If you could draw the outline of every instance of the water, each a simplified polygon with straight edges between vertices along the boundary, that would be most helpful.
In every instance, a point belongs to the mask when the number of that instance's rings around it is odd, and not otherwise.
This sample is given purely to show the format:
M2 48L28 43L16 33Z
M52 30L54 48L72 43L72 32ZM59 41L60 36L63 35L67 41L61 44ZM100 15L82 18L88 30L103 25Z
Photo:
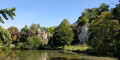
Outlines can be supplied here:
M66 54L60 53L60 50L15 50L17 51L4 52L0 52L0 60L118 60L116 58L104 57L89 56L84 56L76 55Z

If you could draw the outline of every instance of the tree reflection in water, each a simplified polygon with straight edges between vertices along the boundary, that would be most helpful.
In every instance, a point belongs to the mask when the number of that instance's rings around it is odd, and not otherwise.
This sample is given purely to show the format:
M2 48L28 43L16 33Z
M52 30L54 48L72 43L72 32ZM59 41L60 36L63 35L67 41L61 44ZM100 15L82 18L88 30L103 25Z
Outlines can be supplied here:
M85 58L79 59L71 59L63 58L59 57L61 58L52 58L49 60L95 60L93 59L89 59Z
M114 58L104 57L89 56L82 56L78 55L64 54L60 53L60 51L58 50L14 50L10 51L6 52L8 51L0 51L0 60L118 60Z

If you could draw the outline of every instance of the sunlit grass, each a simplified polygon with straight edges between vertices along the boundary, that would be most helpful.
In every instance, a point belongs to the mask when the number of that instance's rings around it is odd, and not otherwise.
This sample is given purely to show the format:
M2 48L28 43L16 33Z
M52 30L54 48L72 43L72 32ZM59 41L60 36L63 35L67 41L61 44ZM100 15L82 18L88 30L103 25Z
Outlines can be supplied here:
M70 46L66 46L65 45L64 50L76 51L77 50L84 51L88 49L93 49L91 47L86 44L81 44L83 45L78 45Z

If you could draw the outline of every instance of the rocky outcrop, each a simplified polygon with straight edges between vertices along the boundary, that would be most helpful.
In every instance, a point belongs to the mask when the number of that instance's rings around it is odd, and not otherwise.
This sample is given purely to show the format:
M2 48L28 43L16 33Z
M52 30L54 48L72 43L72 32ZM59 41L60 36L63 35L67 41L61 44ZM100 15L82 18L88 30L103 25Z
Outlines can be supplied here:
M41 29L38 29L36 34L41 37L46 44L48 43L47 33L46 32L42 32Z
M86 25L82 25L78 27L80 30L81 31L78 36L78 41L79 39L80 43L87 43L89 37L88 30L90 25L88 24L84 24Z

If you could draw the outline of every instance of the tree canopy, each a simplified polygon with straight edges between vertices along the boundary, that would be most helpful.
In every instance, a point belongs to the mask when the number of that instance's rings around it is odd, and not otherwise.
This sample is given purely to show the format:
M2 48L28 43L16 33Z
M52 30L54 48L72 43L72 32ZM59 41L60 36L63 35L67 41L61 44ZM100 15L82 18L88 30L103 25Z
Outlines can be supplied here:
M10 33L18 33L19 31L20 30L16 27L12 26L7 29Z
M40 27L40 25L39 24L35 24L33 23L30 27L30 32L32 33L36 33L36 32Z
M29 33L30 32L28 27L29 26L25 25L26 26L21 29L21 33Z
M4 17L4 19L8 20L8 17L7 16L11 17L9 18L13 20L14 18L12 17L17 15L13 12L17 9L13 7L13 8L8 9L10 8L8 8L0 10L0 14ZM2 17L0 15L0 22L5 23Z
M113 16L111 12L102 12L100 16L95 20L92 21L91 24L89 32L90 32L90 36L89 41L92 41L90 42L95 49L96 53L99 55L114 55L118 53L115 52L117 47L116 48L117 39L115 38L119 32L118 32L120 29L119 25L120 27L120 25L118 20L113 20L113 18L112 20Z
M68 20L66 19L64 19L61 23L55 30L55 32L53 36L53 42L54 46L61 46L70 45L73 40L73 33L71 29L70 28L70 24Z

